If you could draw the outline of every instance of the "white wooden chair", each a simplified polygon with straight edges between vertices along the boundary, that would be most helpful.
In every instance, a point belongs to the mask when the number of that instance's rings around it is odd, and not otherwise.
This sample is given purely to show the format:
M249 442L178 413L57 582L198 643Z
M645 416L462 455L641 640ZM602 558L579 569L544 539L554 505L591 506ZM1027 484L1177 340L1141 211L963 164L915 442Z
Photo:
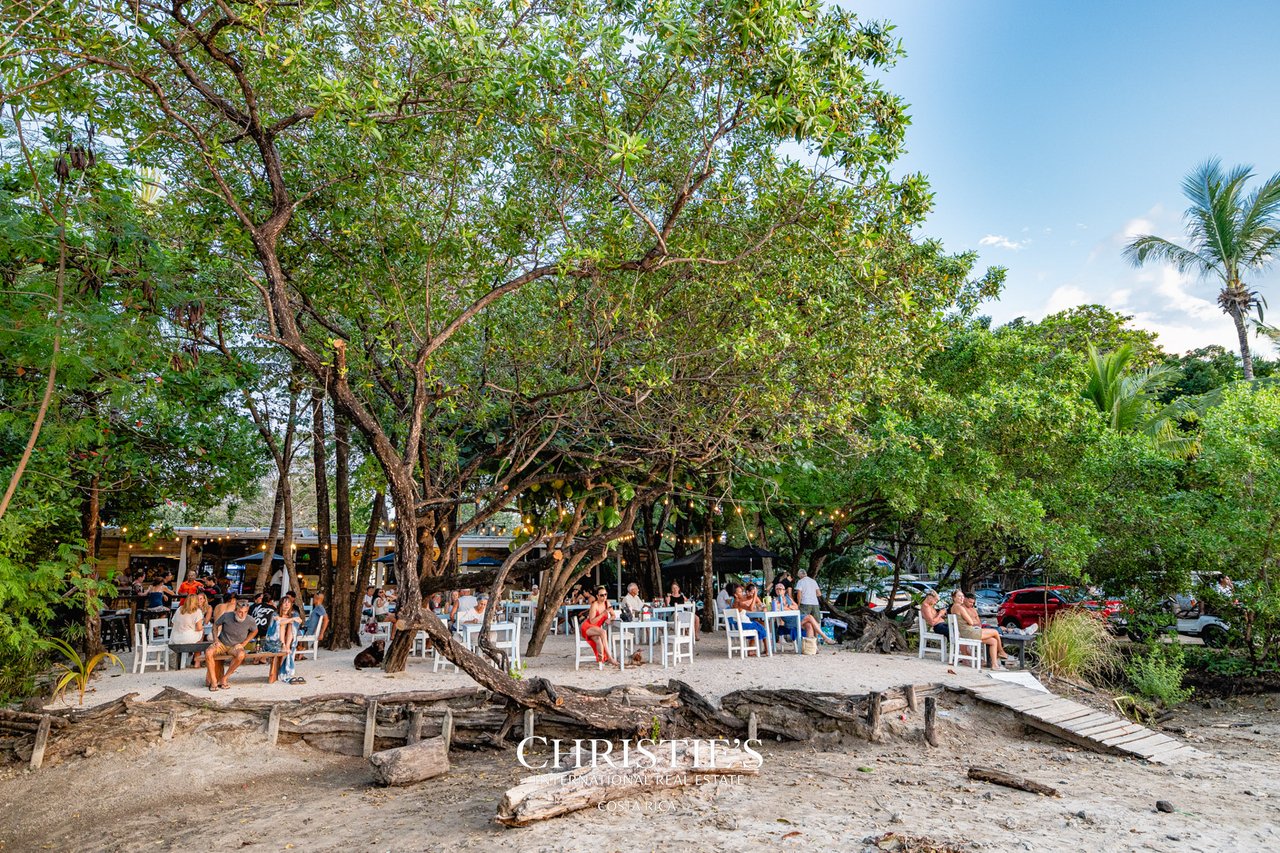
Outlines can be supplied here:
M728 625L728 621L727 610L722 610L716 600L712 598L711 603L715 617L713 624L713 631L718 631L722 629L729 630Z
M391 641L392 622L388 621L386 622L377 622L374 631L370 632L366 630L365 633L369 635L369 642L375 641L381 638L388 647Z
M170 631L170 624L168 620L161 618L148 620L147 627L148 641L149 645L167 645L169 641Z
M978 669L982 668L983 648L982 640L967 639L961 636L958 627L958 616L948 614L947 621L950 636L951 654L951 666L959 666L964 662L971 662L974 667Z
M490 639L494 646L507 654L509 662L513 665L518 665L521 659L519 650L520 628L519 620L511 622L497 623L490 625Z
M135 623L133 673L145 673L147 667L153 667L159 670L169 670L169 648L166 642L155 642L151 640L149 627Z
M943 635L932 632L926 624L922 615L918 615L917 624L919 633L918 646L918 658L923 659L927 652L933 651L935 647L940 656L940 662L948 664L948 649L947 638Z
M426 648L428 637L427 633L422 630L418 630L415 635L410 653L411 657L426 657L427 650Z
M452 667L457 672L459 668L452 662L442 655L437 644L433 644L432 654L433 656L432 671L437 672L446 667ZM455 633L453 638L457 641L465 645L466 641L465 635ZM442 621L446 629L448 628L448 621L447 616L441 616Z
M736 649L744 660L747 656L748 651L754 651L758 657L761 653L759 638L756 632L745 625L746 620L741 611L731 608L724 611L728 644L728 657L732 658Z
M673 613L674 624L667 634L663 651L664 661L664 667L668 665L668 655L671 663L678 663L685 659L692 664L694 653L694 613L690 610L680 609Z
M577 616L572 618L573 631L573 637L575 645L575 654L574 669L578 670L582 662L597 662L599 669L603 669L603 662L597 661L594 649L582 636L580 632L580 620Z
M318 660L318 636L315 634L299 634L296 640L295 649L295 660L305 659L308 654L312 660Z

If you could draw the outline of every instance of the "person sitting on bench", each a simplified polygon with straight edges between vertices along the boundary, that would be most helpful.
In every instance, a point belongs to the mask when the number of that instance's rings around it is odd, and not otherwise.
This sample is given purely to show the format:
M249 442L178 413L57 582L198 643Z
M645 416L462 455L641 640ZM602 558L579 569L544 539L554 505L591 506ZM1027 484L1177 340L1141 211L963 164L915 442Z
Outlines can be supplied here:
M213 627L214 642L206 651L207 676L206 681L210 692L229 688L228 677L245 661L245 645L257 635L257 622L249 616L249 600L241 598L237 600L234 612L225 614L217 619ZM220 681L215 681L217 671L215 659L220 655L226 655L230 657L226 671L222 675Z

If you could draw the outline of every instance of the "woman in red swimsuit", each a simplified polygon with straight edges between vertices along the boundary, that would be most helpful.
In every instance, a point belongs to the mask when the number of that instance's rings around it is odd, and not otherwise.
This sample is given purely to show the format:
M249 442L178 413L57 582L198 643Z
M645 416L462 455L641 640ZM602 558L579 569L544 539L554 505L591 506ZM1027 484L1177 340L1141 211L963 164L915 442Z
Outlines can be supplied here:
M608 663L616 666L616 662L609 656L607 637L604 625L610 617L608 602L607 590L601 587L592 601L585 620L580 625L580 635L591 647L598 662Z

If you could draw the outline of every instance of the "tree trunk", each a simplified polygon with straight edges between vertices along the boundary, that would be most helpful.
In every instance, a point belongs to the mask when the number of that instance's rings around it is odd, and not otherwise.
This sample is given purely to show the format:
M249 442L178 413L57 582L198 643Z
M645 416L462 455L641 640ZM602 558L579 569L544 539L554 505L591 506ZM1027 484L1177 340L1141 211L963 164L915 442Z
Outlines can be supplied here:
M327 469L326 438L323 391L317 390L312 393L313 413L312 436L312 454L316 495L318 548L316 568L318 575L318 589L325 594L326 600L332 600L333 574L330 538L331 534Z
M285 575L288 579L290 588L296 594L300 586L296 570L296 545L294 541L294 517L291 484L287 478L284 481L283 519L284 529L282 548L284 559L284 569Z
M602 549L599 553L589 559L587 551L576 552L566 560L559 561L546 571L544 577L551 594L545 589L540 589L540 598L526 651L527 656L533 657L539 655L556 617L570 589L602 562L607 554L607 549Z
M701 617L701 627L703 631L709 633L714 630L715 617L712 606L715 595L713 588L713 515L709 505L705 511L703 526L702 555L702 569L703 597L704 605Z
M1244 380L1254 380L1254 369L1252 356L1248 340L1247 327L1244 314L1234 305L1232 309L1228 312L1231 317L1236 328L1241 355Z
M351 616L349 605L356 582L353 572L351 514L349 488L349 431L346 419L335 410L334 416L335 460L335 503L337 538L337 554L333 593L325 598L329 606L331 624L325 639L326 649L348 649L351 644L350 630ZM343 616L341 628L337 623L339 611Z
M358 566L353 579L354 583L349 595L345 600L335 602L335 610L341 610L342 626L335 622L331 629L333 633L343 631L348 643L361 645L360 629L363 623L362 616L363 582L371 570L377 535L380 528L385 510L385 495L380 491L375 494L371 506L370 517Z
M272 574L273 559L280 531L280 524L283 513L284 496L281 483L287 483L287 477L279 477L276 486L272 518L268 534L265 543L265 550L254 584L254 593L260 593L266 589L267 582Z
M84 571L86 576L96 579L98 546L100 541L100 475L95 473L91 479L82 518L83 532L86 548ZM85 594L85 641L86 659L104 650L101 637L100 600L95 592L90 591Z
M392 472L389 484L396 517L397 603L396 622L414 626L423 623L422 615L421 579L430 573L432 557L428 550L421 548L417 521L415 488L407 472L403 469ZM388 673L402 672L406 666L414 634L412 629L401 631L393 631L392 640L383 660L383 670ZM440 620L432 618L433 626L439 628Z

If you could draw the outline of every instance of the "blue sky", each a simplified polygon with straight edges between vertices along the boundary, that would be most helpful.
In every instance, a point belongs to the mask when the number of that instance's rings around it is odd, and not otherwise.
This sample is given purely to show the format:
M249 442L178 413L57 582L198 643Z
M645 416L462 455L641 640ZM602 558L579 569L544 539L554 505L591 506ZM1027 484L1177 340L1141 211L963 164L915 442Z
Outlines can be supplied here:
M1215 305L1217 284L1156 267L1135 270L1119 256L1128 235L1151 233L1183 241L1181 178L1209 156L1228 164L1249 163L1261 177L1280 171L1280 114L1274 46L1280 27L1280 2L1042 2L1038 0L862 0L842 3L864 18L892 20L908 56L881 78L911 105L912 124L900 170L925 172L936 194L936 207L925 230L955 251L978 249L981 264L1008 267L1006 291L987 311L999 323L1021 315L1034 319L1076 304L1097 302L1135 316L1135 323L1158 332L1166 349L1176 352L1214 343L1235 349L1234 327ZM1280 275L1273 271L1254 282L1280 313Z

